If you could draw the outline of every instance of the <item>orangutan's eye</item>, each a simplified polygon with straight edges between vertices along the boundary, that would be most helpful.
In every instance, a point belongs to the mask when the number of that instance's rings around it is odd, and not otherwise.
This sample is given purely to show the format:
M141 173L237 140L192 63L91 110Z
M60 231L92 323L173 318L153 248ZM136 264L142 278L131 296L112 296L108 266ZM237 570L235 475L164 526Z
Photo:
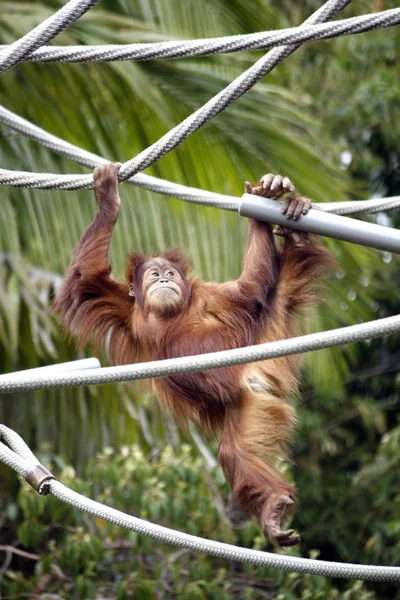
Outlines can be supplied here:
M174 276L174 272L170 271L168 271L166 275L171 278L175 277Z
M155 278L159 277L159 273L155 271L154 270L151 274L152 277Z

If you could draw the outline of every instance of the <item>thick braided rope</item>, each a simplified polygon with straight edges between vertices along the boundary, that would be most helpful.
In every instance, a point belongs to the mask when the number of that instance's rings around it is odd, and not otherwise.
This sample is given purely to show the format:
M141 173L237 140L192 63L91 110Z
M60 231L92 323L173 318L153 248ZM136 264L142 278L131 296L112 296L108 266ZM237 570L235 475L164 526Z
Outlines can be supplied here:
M0 443L0 461L7 465L20 475L25 478L30 469L30 465L28 461L17 455L15 452L8 448L2 443Z
M391 197L376 199L330 203L318 204L319 208L327 212L340 215L359 214L365 213L372 214L379 212L394 210L400 208L400 195Z
M118 526L153 538L160 542L204 553L224 559L253 564L259 566L266 566L292 572L299 572L348 579L358 579L370 581L400 581L400 568L370 565L362 565L320 561L295 557L288 555L276 554L248 549L198 537L158 525L124 513L85 497L73 491L56 480L50 480L46 485L49 492L61 501L84 512ZM13 449L8 448L4 443L0 443L0 460L24 477L36 468L39 462L19 435L4 425L0 425L0 435Z
M119 180L124 181L152 164L171 151L202 126L221 112L230 104L240 97L276 66L297 49L300 45L292 45L273 49L235 80L198 110L148 148L129 161L122 164L119 174ZM55 176L49 180L41 182L45 189L89 189L93 187L93 177L89 175L82 175L70 176ZM305 25L328 20L349 4L352 0L329 0L306 21ZM12 179L5 179L11 183Z
M33 51L52 39L59 33L79 18L86 12L101 0L71 0L67 4L56 13L14 43L6 47L0 53L0 73L4 72L23 60Z
M203 190L182 185L142 174L138 174L127 180L127 182L139 187L165 195L170 196L189 202L226 210L237 211L240 203L240 198L233 196L214 193ZM77 175L55 175L47 173L35 173L0 169L0 185L26 188L45 189L77 189L73 185L74 178L82 177ZM380 199L362 200L343 202L315 203L317 207L325 212L340 215L363 214L374 214L380 212L394 210L400 208L400 196L394 196ZM99 158L94 162L93 166L109 162Z
M85 370L80 372L39 374L35 376L13 378L12 374L0 380L0 394L31 390L71 387L82 385L112 383L150 378L156 378L209 369L227 367L316 350L383 336L400 332L400 315L390 317L370 322L303 336L241 348L211 353L136 364Z
M69 143L22 118L11 111L0 105L0 121L12 129L50 149L61 155L73 160L82 165L92 168L108 162L106 159ZM128 183L161 194L174 197L188 202L215 207L226 210L238 211L240 198L211 192L175 183L139 173L125 181ZM362 201L337 202L318 204L319 209L336 214L374 213L382 211L394 210L400 207L400 197L385 198ZM0 169L0 185L11 185L17 187L27 187L38 188L42 186L46 189L49 180L60 177L53 174L37 174L33 173Z
M38 49L24 58L25 62L66 62L70 63L89 62L103 62L127 60L141 61L159 59L172 59L205 56L221 53L229 53L246 50L264 49L284 44L300 44L310 41L327 39L344 35L356 34L377 29L391 27L400 23L400 8L384 11L336 21L332 23L325 23L250 34L201 39L188 41L175 41L118 45L82 46L51 46ZM8 47L0 46L0 51Z
M153 538L162 543L166 543L183 548L187 548L195 552L200 552L229 560L248 563L260 566L265 566L293 572L300 572L349 579L359 579L373 581L400 581L400 568L370 565L362 565L320 561L276 554L249 549L202 538L171 529L131 516L87 498L73 491L57 481L49 481L50 492L61 501L92 515L124 528Z

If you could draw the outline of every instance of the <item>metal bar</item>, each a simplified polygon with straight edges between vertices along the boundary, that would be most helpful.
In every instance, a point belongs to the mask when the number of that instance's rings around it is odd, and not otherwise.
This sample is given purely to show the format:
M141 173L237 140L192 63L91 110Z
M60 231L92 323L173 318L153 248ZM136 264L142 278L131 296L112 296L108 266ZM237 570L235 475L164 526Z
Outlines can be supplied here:
M289 227L296 230L318 234L353 243L395 253L400 254L400 230L328 213L312 208L307 215L302 215L298 221L288 220L281 210L282 203L275 200L249 194L243 194L238 210L240 215L258 220Z
M62 363L26 370L10 373L0 375L0 380L12 377L14 379L23 379L28 378L31 376L44 375L48 372L64 372L77 371L91 369L97 369L101 367L99 360L96 358L89 358L85 359Z

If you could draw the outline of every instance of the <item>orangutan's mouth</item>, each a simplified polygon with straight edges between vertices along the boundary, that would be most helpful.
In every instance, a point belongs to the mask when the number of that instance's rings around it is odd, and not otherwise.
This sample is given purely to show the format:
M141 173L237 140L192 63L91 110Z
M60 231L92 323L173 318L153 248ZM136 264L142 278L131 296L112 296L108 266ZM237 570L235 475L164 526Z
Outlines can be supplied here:
M161 289L167 289L173 291L177 294L179 295L179 293L175 286L168 285L164 285L162 286L158 286L151 291L151 293L153 293Z

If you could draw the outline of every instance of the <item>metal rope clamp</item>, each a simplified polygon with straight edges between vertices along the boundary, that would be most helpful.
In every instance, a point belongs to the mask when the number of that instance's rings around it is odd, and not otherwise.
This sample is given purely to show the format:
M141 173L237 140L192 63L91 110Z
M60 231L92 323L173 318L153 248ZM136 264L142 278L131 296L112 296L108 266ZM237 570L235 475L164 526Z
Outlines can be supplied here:
M56 480L56 477L48 470L42 465L38 464L33 471L30 471L25 477L26 481L41 495L46 495L50 493L50 488L49 481Z

